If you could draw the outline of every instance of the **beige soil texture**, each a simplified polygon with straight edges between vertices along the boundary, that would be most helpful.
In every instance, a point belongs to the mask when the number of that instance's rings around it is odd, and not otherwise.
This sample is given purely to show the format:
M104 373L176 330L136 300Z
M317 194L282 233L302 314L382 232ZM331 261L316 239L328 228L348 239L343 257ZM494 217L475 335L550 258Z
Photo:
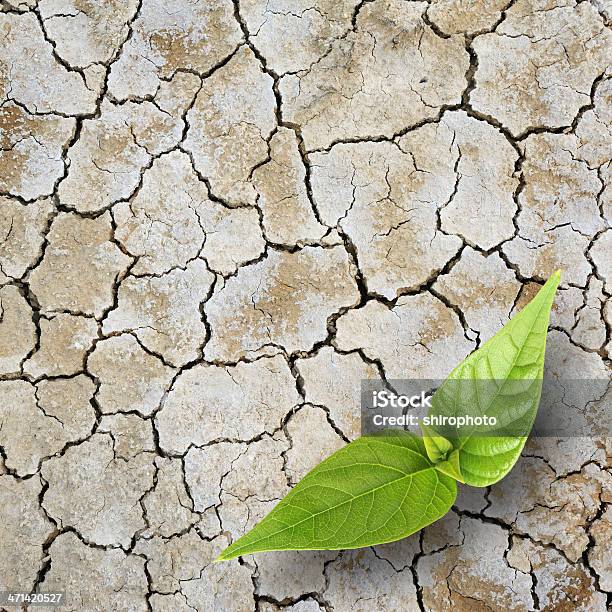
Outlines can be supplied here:
M315 464L360 435L361 379L440 378L497 332L558 267L564 273L551 318L546 368L554 377L594 379L589 398L562 397L558 409L581 399L589 415L611 410L612 298L612 4L605 0L104 0L0 0L0 591L67 592L63 611L334 612L373 611L604 611L612 605L612 439L596 426L590 438L532 439L509 477L485 490L461 487L454 508L441 522L397 543L349 552L282 552L213 564L218 553L266 514Z

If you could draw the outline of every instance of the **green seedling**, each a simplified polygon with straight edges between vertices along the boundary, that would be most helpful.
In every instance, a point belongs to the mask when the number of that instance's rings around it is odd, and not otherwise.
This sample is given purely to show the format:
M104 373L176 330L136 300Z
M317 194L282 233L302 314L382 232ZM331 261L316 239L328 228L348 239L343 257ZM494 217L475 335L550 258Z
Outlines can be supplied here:
M561 274L555 272L528 305L516 315L494 336L457 366L433 396L429 414L435 416L466 414L495 417L497 424L484 431L471 428L455 429L451 434L442 428L422 427L423 438L406 431L388 430L376 435L363 436L336 452L308 473L269 514L250 531L225 549L218 562L253 553L287 550L328 550L351 549L392 542L410 535L444 516L455 501L458 481L477 487L485 487L501 480L518 460L534 421L540 400L549 315Z

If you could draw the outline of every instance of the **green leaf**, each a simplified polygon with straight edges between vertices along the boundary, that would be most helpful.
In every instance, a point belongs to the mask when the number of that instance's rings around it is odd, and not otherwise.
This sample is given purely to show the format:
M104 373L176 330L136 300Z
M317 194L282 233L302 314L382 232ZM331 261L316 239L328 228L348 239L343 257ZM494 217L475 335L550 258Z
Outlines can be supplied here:
M434 429L421 422L420 427L423 433L423 438L427 454L429 458L434 464L444 460L453 448L452 442L437 434Z
M450 457L446 460L435 464L435 468L439 471L465 484L465 480L461 472L460 465L459 450L455 450L448 456Z
M268 515L248 533L229 546L219 557L219 561L258 552L285 550L323 550L350 549L390 542L406 537L445 515L456 498L456 481L435 469L427 456L422 439L408 432L394 431L379 435L362 437L336 452L306 475Z
M488 426L468 424L460 427L429 423L433 430L432 436L443 436L451 441L457 453L457 464L444 471L448 474L456 468L466 484L479 487L485 487L498 481L508 473L518 459L534 422L540 399L549 314L560 278L558 270L550 278L528 305L516 315L495 335L457 367L435 393L431 401L430 417L494 417L498 423Z

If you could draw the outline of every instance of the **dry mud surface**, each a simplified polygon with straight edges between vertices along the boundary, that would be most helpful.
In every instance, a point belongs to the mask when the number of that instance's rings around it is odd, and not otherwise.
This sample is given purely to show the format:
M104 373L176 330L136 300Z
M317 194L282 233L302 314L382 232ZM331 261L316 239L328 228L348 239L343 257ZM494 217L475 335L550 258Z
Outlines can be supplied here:
M363 378L440 377L493 334L557 267L565 272L552 319L546 368L557 376L599 379L592 405L607 405L612 321L611 4L608 0L431 0L425 3L399 0L0 0L0 586L25 591L67 591L66 610L242 611L546 610L603 612L611 602L612 446L607 438L531 441L510 477L487 489L462 490L452 511L442 521L398 543L350 552L281 553L212 564L220 550L255 523L318 461L359 434L359 381Z

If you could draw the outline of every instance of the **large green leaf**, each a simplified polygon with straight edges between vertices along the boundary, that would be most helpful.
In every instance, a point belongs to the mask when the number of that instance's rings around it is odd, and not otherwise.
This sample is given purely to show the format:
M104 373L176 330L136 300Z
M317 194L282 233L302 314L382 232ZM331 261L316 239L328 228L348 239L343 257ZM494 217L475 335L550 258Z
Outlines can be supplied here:
M309 472L269 514L248 533L237 540L220 555L218 560L226 560L242 555L265 551L292 550L350 549L395 541L415 532L445 515L456 498L456 481L437 470L427 456L422 439L407 432L395 431L379 435L362 437L338 451Z
M561 273L555 272L528 305L516 315L495 335L457 367L434 394L429 416L444 417L494 417L498 422L494 425L468 425L460 427L435 425L424 432L425 436L440 436L453 444L453 452L441 457L438 448L440 444L439 438L426 444L431 459L443 471L472 486L483 487L497 482L507 474L518 459L534 421L540 400L547 332L550 311Z

